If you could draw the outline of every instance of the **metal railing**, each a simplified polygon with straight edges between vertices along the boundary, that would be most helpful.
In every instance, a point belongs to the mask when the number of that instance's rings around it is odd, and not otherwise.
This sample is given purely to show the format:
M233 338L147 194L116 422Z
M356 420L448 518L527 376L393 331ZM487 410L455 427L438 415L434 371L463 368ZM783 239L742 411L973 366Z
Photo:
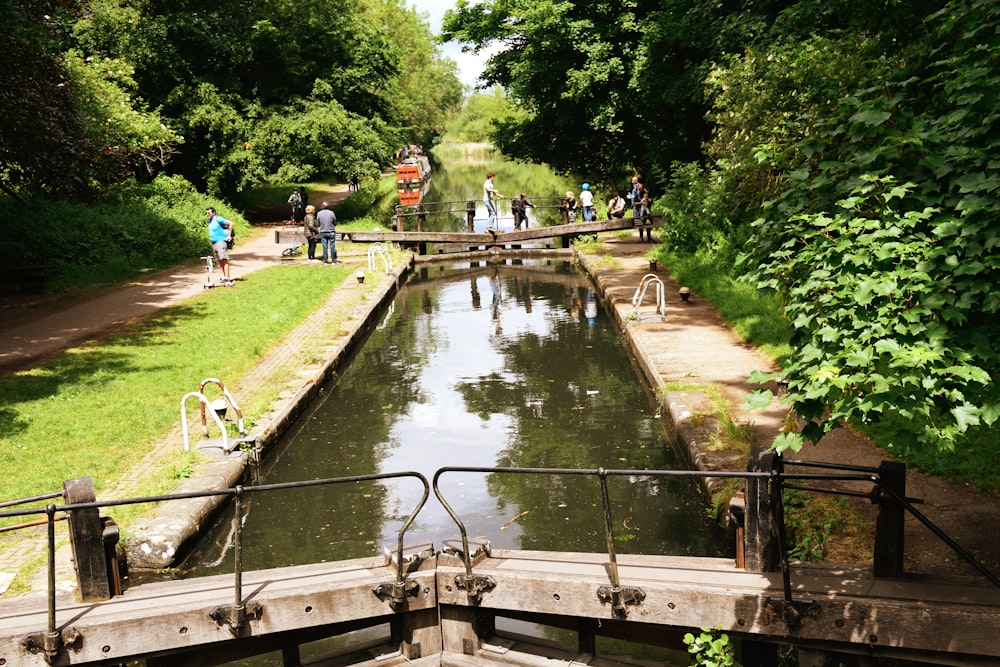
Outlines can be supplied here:
M637 589L622 587L619 577L611 508L607 490L607 478L612 476L635 477L674 477L759 480L772 482L770 501L774 510L784 594L783 600L775 602L777 609L789 623L796 623L802 612L802 606L793 599L790 577L789 550L784 522L782 489L787 488L786 480L841 482L864 482L873 484L875 488L867 497L876 499L879 494L886 496L913 516L956 552L994 586L1000 589L1000 579L995 575L914 507L914 500L902 496L881 479L877 469L865 468L851 474L795 473L784 472L779 464L774 470L761 472L669 470L567 469L542 468L484 467L447 467L439 469L433 477L432 484L436 497L458 527L462 542L462 557L466 575L456 578L456 584L474 600L495 584L489 577L478 577L474 575L466 528L460 518L443 496L439 486L440 477L447 473L509 474L532 475L572 475L597 477L600 482L611 586L607 593L615 615L627 616L627 605L639 603L644 595Z
M655 317L662 321L666 321L665 292L664 282L656 275L649 273L644 275L632 298L632 305L635 307L632 315L633 320L639 322L644 321L640 314L640 310L648 289L652 286L655 290Z
M461 201L423 202L414 205L402 204L395 206L393 229L396 231L413 230L415 220L416 231L423 231L423 227L428 219L444 218L456 220L465 219L468 232L473 232L476 210L481 202L477 200L459 200ZM551 210L559 211L562 224L568 224L570 215L566 197L547 196L529 198L535 211ZM510 206L506 207L515 218L515 228L520 228L517 223L516 198L509 198ZM503 217L501 206L497 205L498 218ZM578 210L577 215L582 217L582 211Z
M216 607L211 617L221 624L227 624L232 634L237 636L249 618L259 618L261 606L252 602L249 610L242 591L243 562L242 533L245 508L243 500L247 494L339 484L367 482L406 477L416 478L423 484L423 492L420 500L407 517L398 531L396 549L396 580L380 587L395 605L406 595L406 584L403 577L404 549L403 542L405 534L429 497L430 485L421 473L408 471L311 480L170 494L164 495L68 504L60 506L50 503L43 508L38 507L0 512L0 518L45 514L47 526L47 598L48 620L46 631L27 637L26 646L44 652L49 663L60 654L64 641L56 623L56 551L55 528L56 514L60 512L72 517L72 512L76 511L207 497L227 496L234 501L233 532L234 566L233 605ZM50 494L36 498L53 498L63 494Z
M783 592L782 600L767 600L768 604L793 627L813 603L795 600L792 593L789 551L784 524L783 493L784 488L803 488L812 491L867 497L881 504L887 501L903 509L930 530L995 587L1000 588L1000 579L913 506L918 501L898 492L895 484L883 479L883 468L838 466L848 473L785 472L784 465L824 467L838 467L831 464L796 461L783 461L779 458L773 469L762 471L723 471L477 467L443 467L434 473L432 485L418 472L385 473L190 492L115 500L73 503L60 506L50 502L43 508L37 507L0 512L0 518L45 514L47 527L48 601L48 626L45 632L27 637L26 643L54 659L62 650L64 640L56 624L55 547L55 524L57 512L72 516L73 511L218 496L232 497L234 503L233 542L235 567L232 605L216 607L211 616L220 624L227 624L234 635L238 635L248 619L259 618L260 605L251 602L249 610L242 591L243 558L242 533L246 494L329 485L414 477L423 484L423 494L397 532L395 580L379 586L375 592L381 598L388 598L395 609L410 592L404 577L404 536L427 501L432 486L436 497L458 528L461 537L464 574L456 576L456 586L466 592L471 602L478 603L483 593L496 585L491 576L475 574L465 524L444 497L438 481L445 474L456 473L576 476L594 476L599 481L610 585L599 588L598 597L611 604L614 615L624 619L630 606L640 604L646 594L639 588L623 585L619 573L608 481L609 477L650 478L698 478L737 479L761 483L770 502L775 524ZM874 485L871 494L802 486L797 483L810 481L868 483ZM29 502L62 496L57 493L33 497Z

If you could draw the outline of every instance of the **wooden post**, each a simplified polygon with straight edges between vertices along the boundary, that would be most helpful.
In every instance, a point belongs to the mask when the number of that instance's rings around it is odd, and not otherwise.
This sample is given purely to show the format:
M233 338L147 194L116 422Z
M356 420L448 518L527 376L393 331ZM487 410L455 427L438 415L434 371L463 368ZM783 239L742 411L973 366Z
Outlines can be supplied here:
M874 551L874 576L892 578L903 576L904 536L904 524L905 512L902 505L893 497L885 492L879 495ZM906 469L905 464L898 462L882 461L879 467L879 478L885 485L901 498L905 498L906 488Z
M511 210L514 222L514 230L520 230L522 221L520 218L520 214L518 206L518 200L516 200L512 197L510 200L511 206Z
M562 198L559 208L561 214L562 220L562 224L567 225L569 224L569 211L568 198Z
M442 647L442 642L437 608L416 611L411 611L393 618L390 622L399 637L399 647L402 654L407 660L415 660L423 657L440 654Z
M474 232L474 226L475 212L476 206L474 201L466 201L466 208L467 226L469 234Z
M81 600L85 602L107 600L111 598L103 536L104 530L97 508L70 510L69 515L70 540ZM64 494L67 504L90 503L97 501L92 478L88 476L64 481Z
M424 205L420 204L417 208L417 232L424 232L424 225L426 221L426 209Z
M749 478L746 483L745 504L745 545L744 549L745 569L754 572L778 572L780 558L776 527L774 523L774 508L772 502L773 487L778 483L774 478ZM780 458L776 452L756 447L749 453L747 466L749 472L773 472L780 464Z
M474 607L462 607L443 604L440 608L440 619L443 650L473 656L480 650L483 641L492 638L495 633L495 619L492 614Z

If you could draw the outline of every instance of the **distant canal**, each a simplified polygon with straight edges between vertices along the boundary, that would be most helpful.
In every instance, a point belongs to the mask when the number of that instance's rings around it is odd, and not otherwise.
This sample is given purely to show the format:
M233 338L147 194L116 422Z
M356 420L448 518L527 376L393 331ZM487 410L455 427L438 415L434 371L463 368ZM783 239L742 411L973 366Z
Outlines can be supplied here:
M329 384L264 463L262 483L416 470L429 478L442 466L661 469L682 467L666 438L655 403L640 383L617 331L596 300L588 280L564 261L510 260L497 263L477 262L422 268L402 288L393 305L338 382ZM253 494L244 529L245 568L256 569L375 555L395 543L397 531L420 497L421 487L409 479ZM466 524L470 536L488 539L498 548L600 552L606 550L598 482L593 478L453 473L441 477L441 491ZM695 485L686 479L610 478L617 547L623 553L717 556L722 546ZM225 515L181 568L188 574L214 574L231 571L231 518ZM409 541L440 542L458 535L457 527L432 496L407 535Z
M586 178L556 174L546 166L523 163L507 159L502 154L485 148L459 144L436 147L430 154L433 167L432 176L422 196L422 202L447 202L450 206L428 205L429 214L424 228L428 231L467 231L464 203L470 201L475 202L476 208L474 231L485 230L487 214L483 200L483 184L489 171L495 172L494 185L505 197L497 201L498 217L496 224L499 229L512 230L514 225L510 202L524 193L537 207L528 209L529 227L546 226L560 223L560 215L552 198L563 197L568 190L578 195ZM609 198L598 192L594 203L599 206ZM405 221L405 228L412 231L415 227L415 220L411 218ZM440 215L434 212L453 209L452 215Z

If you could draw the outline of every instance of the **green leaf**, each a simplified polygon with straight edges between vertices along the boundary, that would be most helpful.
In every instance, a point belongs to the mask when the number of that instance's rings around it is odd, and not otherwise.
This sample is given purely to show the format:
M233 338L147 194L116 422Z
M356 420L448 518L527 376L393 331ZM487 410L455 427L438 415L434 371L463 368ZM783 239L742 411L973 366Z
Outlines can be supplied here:
M965 432L969 427L980 423L980 409L967 403L953 408L952 413L955 418L960 431Z
M891 113L883 111L867 110L858 113L851 117L851 121L863 124L869 126L877 126L881 125L891 117Z
M748 394L746 398L747 407L746 408L747 411L754 410L762 410L768 408L772 404L774 396L770 390L758 390Z

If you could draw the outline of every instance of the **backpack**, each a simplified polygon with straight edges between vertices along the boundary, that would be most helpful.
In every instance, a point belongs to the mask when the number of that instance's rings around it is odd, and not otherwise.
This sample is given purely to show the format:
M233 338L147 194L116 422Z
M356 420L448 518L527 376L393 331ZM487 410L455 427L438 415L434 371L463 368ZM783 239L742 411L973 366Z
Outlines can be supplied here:
M236 233L235 225L230 222L231 228L231 232L230 237L227 241L227 249L233 249L235 243Z

